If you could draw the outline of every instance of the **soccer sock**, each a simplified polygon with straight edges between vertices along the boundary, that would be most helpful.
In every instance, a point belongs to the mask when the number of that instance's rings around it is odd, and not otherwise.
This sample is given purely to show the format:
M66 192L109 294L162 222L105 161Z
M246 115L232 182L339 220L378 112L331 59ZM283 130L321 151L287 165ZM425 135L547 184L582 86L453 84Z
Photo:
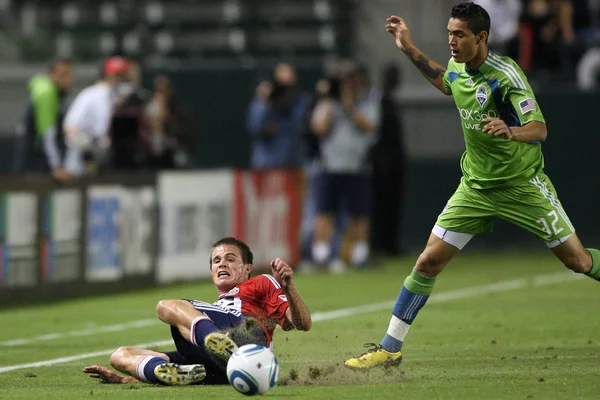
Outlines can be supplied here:
M159 381L154 372L157 366L167 362L166 360L159 357L151 356L146 356L139 362L136 369L138 377L141 381L149 383L158 383Z
M216 332L219 330L212 320L205 316L200 316L202 317L198 317L192 322L190 332L190 339L191 343L197 346L203 347L205 337L211 333Z
M353 244L351 255L351 260L353 265L358 266L364 264L367 260L369 256L369 244L365 241L358 241Z
M330 244L326 242L318 241L313 244L312 249L312 256L314 261L321 264L327 262L330 256L331 248Z
M589 248L585 249L590 253L592 260L592 265L591 270L584 274L600 282L600 250Z
M432 291L436 278L432 278L424 277L414 270L405 280L402 288L399 294L392 312L392 317L386 334L380 344L385 351L392 352L398 352L401 350L404 338L417 315L420 309L424 306Z

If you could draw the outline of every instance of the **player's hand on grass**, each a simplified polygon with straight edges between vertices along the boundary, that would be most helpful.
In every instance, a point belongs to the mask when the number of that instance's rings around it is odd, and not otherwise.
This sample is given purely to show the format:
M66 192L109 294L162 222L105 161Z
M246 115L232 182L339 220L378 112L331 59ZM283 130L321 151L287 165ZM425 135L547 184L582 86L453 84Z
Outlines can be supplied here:
M92 378L100 380L102 383L115 384L120 384L140 382L136 378L129 376L123 376L116 373L105 367L95 365L93 366L84 367L83 372L88 374Z
M486 118L482 120L486 124L482 130L483 133L487 133L496 136L503 136L507 139L511 139L513 135L512 131L510 129L504 121L498 118Z
M397 16L392 16L387 19L386 31L391 34L395 37L395 41L398 48L403 51L413 45L411 40L409 28L403 19Z
M271 264L272 273L275 278L280 284L284 290L291 284L293 275L293 269L284 261L279 258L275 258L277 259L272 260L270 266Z

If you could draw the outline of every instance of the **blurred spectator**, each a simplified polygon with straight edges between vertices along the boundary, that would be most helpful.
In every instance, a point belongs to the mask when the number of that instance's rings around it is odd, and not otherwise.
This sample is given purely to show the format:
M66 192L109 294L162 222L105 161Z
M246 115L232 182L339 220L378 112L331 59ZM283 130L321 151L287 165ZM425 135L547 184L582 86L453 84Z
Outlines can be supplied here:
M587 0L526 0L522 20L525 38L521 37L524 44L529 42L526 36L531 35L531 49L522 45L521 52L530 53L531 65L533 70L559 71L568 75L572 73L576 64L588 46L597 39L597 31L594 26L590 4ZM525 62L524 65L527 69L529 62Z
M305 125L306 112L310 99L308 95L299 92L296 72L292 64L282 63L276 66L273 72L272 80L261 82L256 89L256 94L249 106L247 118L247 124L248 130L252 137L252 147L251 164L254 169L260 169L290 167L300 167L304 160L304 149L302 145L302 136Z
M474 2L482 6L488 13L490 17L492 29L488 41L491 50L495 53L513 58L516 58L518 53L518 45L519 21L522 10L522 5L521 0L475 0Z
M120 83L127 80L129 62L123 57L114 56L107 58L103 64L102 79L84 89L78 94L69 108L65 117L64 124L65 137L67 148L65 160L65 169L71 173L78 176L95 174L102 163L110 145L109 130L114 110L121 100L117 95L117 88Z
M117 87L118 98L124 99L117 105L112 119L110 131L111 145L111 167L116 170L131 170L141 168L147 161L150 148L144 142L147 138L147 126L145 117L146 107L150 99L150 92L141 86L141 66L136 62L130 62L127 73L127 80L120 83Z
M352 241L351 261L354 266L364 266L369 258L369 249L370 179L368 164L368 153L380 120L379 104L369 99L367 88L358 86L360 79L356 79L355 71L343 72L339 80L332 81L330 98L320 100L312 115L312 129L321 139L322 172L318 179L317 216L315 220L315 232L312 251L313 260L320 265L329 263L330 269L334 272L342 272L343 266L331 259L332 251L331 242L335 218L343 211L347 212L350 218L349 234Z
M371 150L373 203L372 208L372 239L373 251L390 255L398 255L400 251L400 233L404 186L405 158L405 152L403 142L403 124L398 105L393 95L400 84L400 72L398 67L392 64L385 68L382 79L381 122L376 143Z
M577 81L579 89L588 92L597 90L600 86L600 47L595 47L588 50L583 56L577 66Z
M556 26L554 12L548 0L525 0L521 22L530 34L531 38L530 48L523 46L522 51L531 54L526 58L531 60L530 67L534 70L542 70L550 68L556 64L556 50L553 45L556 41ZM527 68L529 61L522 64Z
M151 133L151 140L153 152L151 164L156 169L168 169L189 167L193 162L190 153L194 148L194 142L189 119L175 96L173 86L169 78L165 75L158 75L154 80L152 96L147 108L147 112Z
M64 182L74 178L62 166L64 147L64 141L62 129L62 111L63 101L71 87L73 82L72 63L66 59L57 59L51 63L48 74L35 76L28 81L29 99L24 117L17 130L15 162L15 172L51 173L54 178Z

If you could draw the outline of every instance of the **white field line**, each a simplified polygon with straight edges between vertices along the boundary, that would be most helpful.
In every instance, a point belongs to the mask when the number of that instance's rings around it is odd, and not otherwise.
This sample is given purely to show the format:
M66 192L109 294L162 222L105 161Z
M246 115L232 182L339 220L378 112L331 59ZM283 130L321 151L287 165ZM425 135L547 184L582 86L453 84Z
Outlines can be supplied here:
M507 292L525 288L531 286L545 286L584 278L580 275L568 272L541 275L531 278L525 278L507 281L438 293L432 296L427 303L438 303L490 294ZM389 309L394 305L394 301L389 301L323 312L317 312L312 315L312 320L316 322L337 319L364 313ZM21 369L48 366L111 354L115 349L110 349L41 361L37 362L0 367L0 373ZM131 347L144 348L158 346L164 346L172 343L172 339L162 341L137 344ZM116 325L120 327L127 324L122 324L102 327L101 328L114 330ZM72 336L74 331L70 331L61 337ZM137 323L150 320L139 320L129 325ZM136 324L129 328L137 327ZM54 336L59 334L51 334Z
M142 328L161 323L158 319L143 319L121 324L92 327L84 329L70 331L62 333L53 333L40 335L35 337L11 340L0 342L0 346L9 346L26 345L43 341L47 341L65 338L66 337L77 337L93 335L101 333L122 331L134 328Z

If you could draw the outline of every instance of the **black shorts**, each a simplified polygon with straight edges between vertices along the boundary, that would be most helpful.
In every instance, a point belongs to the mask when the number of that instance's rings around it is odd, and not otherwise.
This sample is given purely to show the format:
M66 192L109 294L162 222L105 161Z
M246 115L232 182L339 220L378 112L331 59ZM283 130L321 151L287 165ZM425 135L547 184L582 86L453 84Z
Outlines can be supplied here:
M331 214L336 215L345 212L351 217L367 217L370 213L371 191L369 175L360 173L336 173L322 172L318 177L315 185L317 204L317 213L322 214Z
M209 303L193 300L186 299L199 311L207 315L215 324L220 331L229 332L231 338L238 346L242 346L246 344L259 344L267 347L267 340L265 334L255 320L248 316L233 310L228 310ZM203 343L196 346L184 338L176 327L171 326L171 334L177 350L163 353L169 357L171 362L187 365L192 364L202 364L206 367L207 376L203 383L208 384L227 384L226 371L226 364L220 359L207 352L203 346Z

